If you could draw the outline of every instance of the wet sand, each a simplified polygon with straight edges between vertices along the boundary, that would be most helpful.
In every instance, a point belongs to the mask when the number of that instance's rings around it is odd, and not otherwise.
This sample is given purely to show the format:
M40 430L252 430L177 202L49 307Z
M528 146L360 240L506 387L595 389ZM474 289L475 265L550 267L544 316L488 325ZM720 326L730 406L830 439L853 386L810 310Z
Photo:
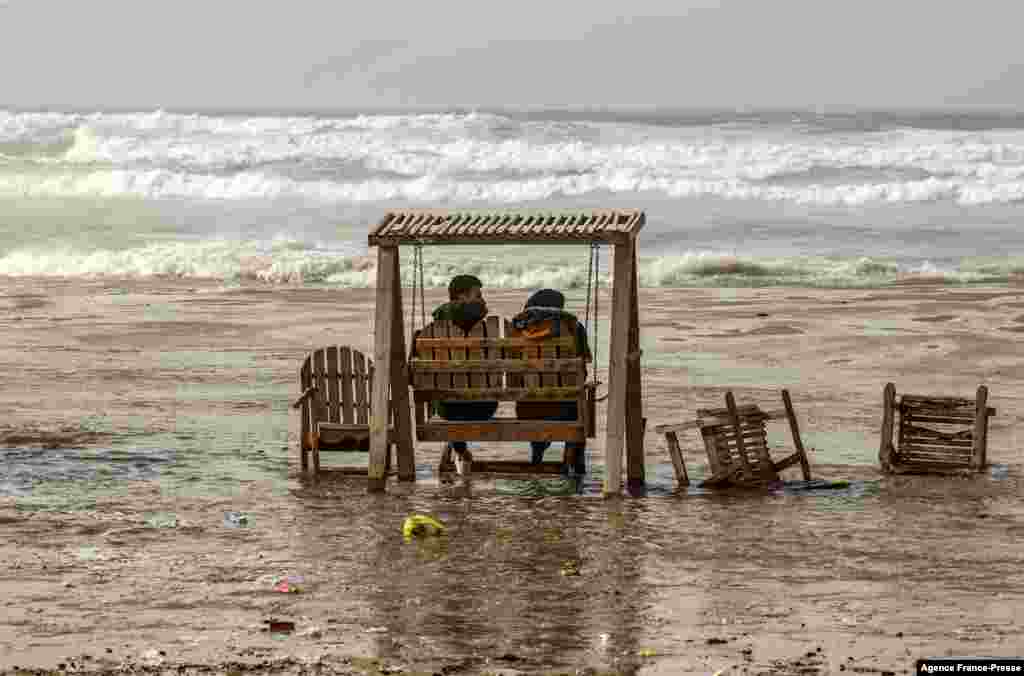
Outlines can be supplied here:
M420 444L416 484L391 484L387 495L367 496L359 479L330 477L313 484L298 476L297 417L287 406L298 393L297 369L309 348L336 341L371 352L373 291L278 288L160 280L73 282L7 279L0 300L0 446L4 446L9 497L0 498L0 599L0 669L19 667L88 672L242 673L644 674L905 672L921 656L964 655L1021 656L1024 643L1024 512L1021 501L1024 351L1019 346L1024 287L956 289L929 285L854 290L770 289L688 289L640 291L647 426L690 419L697 407L720 406L726 389L775 409L782 386L791 391L816 478L848 478L848 489L759 493L675 490L663 439L647 434L649 496L600 499L603 434L588 445L596 471L579 496L558 481L475 479L444 484L432 474L436 445ZM967 395L985 383L997 412L989 431L990 472L972 478L884 477L876 469L882 386L891 380L900 392ZM446 538L405 543L401 521L411 512L434 513L450 526ZM491 311L510 315L522 303L523 292L490 291ZM699 480L706 464L699 438L684 442L691 476ZM526 449L511 445L478 449L485 457L526 457ZM278 578L301 575L301 593L274 592ZM67 469L34 485L28 474L53 466ZM789 448L788 430L769 427L772 445ZM224 512L247 513L246 527L226 526ZM292 633L268 632L268 620L294 622ZM108 468L110 477L79 475L90 466Z

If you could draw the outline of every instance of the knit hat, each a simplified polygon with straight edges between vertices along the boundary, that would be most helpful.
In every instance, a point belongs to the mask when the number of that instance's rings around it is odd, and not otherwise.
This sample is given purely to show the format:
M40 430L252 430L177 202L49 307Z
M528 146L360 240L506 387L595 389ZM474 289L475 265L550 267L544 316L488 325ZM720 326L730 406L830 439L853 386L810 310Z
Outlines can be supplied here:
M542 289L531 295L527 301L525 306L526 308L535 307L543 307L564 308L565 302L564 296L561 292L551 289Z

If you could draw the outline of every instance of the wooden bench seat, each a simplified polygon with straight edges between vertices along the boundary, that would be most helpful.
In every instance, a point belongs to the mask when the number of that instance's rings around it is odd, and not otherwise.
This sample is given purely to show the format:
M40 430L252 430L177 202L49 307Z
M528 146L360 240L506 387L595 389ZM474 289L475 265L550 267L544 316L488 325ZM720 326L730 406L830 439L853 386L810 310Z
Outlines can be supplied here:
M499 317L491 316L478 323L467 333L453 322L435 321L415 334L408 365L416 418L416 438L421 441L442 442L459 441L511 442L548 441L584 441L594 434L594 387L585 383L587 355L577 355L575 340L576 322L566 319L559 323L559 336L538 339L518 335L509 322L502 323ZM578 415L575 421L556 421L497 416L486 421L450 421L438 416L436 405L441 402L524 402L530 417L542 414L552 405L576 402ZM534 469L540 472L559 471L561 463L544 463L540 466L518 461L488 461L473 459L473 469L480 471L502 471L503 466L516 472ZM447 461L442 459L442 470L447 469Z

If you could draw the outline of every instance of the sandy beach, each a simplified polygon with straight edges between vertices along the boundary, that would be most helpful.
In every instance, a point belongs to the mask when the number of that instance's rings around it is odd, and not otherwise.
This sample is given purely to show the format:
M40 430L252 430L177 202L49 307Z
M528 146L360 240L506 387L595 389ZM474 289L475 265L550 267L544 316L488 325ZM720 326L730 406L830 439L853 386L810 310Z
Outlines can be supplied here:
M440 482L430 469L438 460L435 444L418 445L418 482L390 484L386 495L368 496L360 479L330 477L313 484L299 475L297 414L288 407L298 393L297 370L309 349L336 342L372 353L373 291L172 280L4 278L0 298L0 447L6 448L6 497L0 498L0 599L0 672L120 673L529 674L768 674L908 673L919 657L951 655L1022 656L1024 643L1024 511L1021 505L1024 415L1024 286L962 287L920 283L865 289L640 289L648 496L602 500L603 422L587 447L596 470L582 495L561 495L557 480ZM676 488L663 439L649 430L659 423L690 420L698 407L722 406L725 391L775 409L781 387L791 392L815 478L848 479L849 489L752 494ZM990 391L989 471L972 478L884 477L877 463L883 385L891 380L899 393L971 396L981 383ZM401 522L410 512L434 513L450 526L445 539L403 542ZM506 316L519 310L526 291L486 291L492 312ZM683 439L690 475L699 482L707 463L697 434ZM486 457L526 457L527 449L511 445L475 450ZM769 426L769 441L782 452L792 444L784 424ZM274 592L277 579L301 576L300 593ZM229 527L226 511L248 515L244 527ZM294 622L291 631L268 631L269 621ZM441 302L441 290L430 289L427 306Z

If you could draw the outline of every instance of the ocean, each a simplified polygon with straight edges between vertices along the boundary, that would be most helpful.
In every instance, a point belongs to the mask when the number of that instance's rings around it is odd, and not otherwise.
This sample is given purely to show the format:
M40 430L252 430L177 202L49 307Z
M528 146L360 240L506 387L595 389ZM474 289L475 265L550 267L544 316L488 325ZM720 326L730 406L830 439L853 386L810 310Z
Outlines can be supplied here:
M406 207L571 209L609 206L643 208L648 218L639 243L641 287L873 287L922 278L952 284L1001 284L1024 272L1024 232L1018 224L1024 193L1024 115L984 113L636 112L494 111L316 114L49 111L0 110L0 275L19 277L170 277L219 279L230 285L253 279L276 285L372 287L376 273L365 235L388 209ZM455 272L475 272L492 288L579 287L586 285L587 253L584 247L520 247L426 248L426 284L442 287Z

